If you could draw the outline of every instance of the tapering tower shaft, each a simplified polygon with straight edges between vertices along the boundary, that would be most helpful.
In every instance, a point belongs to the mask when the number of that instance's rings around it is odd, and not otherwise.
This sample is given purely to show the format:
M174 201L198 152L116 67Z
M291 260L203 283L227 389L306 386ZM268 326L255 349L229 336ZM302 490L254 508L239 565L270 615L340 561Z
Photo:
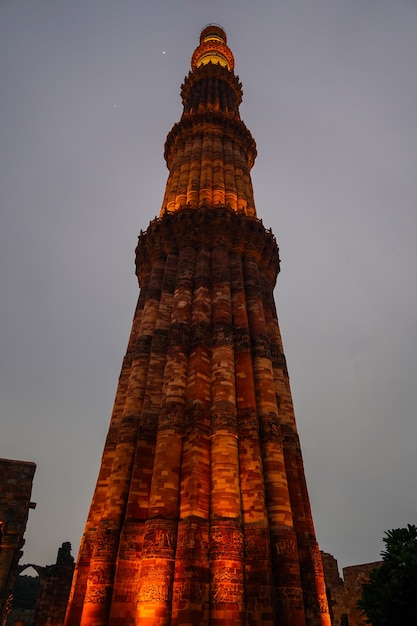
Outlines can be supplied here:
M117 393L99 476L83 537L65 626L233 626L330 626L322 570L310 509L287 372L273 296L280 263L274 236L257 220L250 174L256 154L255 142L238 114L242 92L223 28L211 24L201 32L200 43L192 56L192 69L182 87L183 115L168 135L164 151L169 174L160 215L139 238L135 259L140 293Z

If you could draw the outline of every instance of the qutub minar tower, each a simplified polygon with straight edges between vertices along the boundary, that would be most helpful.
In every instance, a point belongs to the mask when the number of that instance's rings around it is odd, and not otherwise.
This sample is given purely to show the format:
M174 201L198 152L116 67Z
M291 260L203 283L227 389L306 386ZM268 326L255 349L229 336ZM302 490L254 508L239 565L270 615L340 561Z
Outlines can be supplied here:
M164 151L169 173L161 213L140 236L136 252L136 268L140 291L98 479L81 546L66 618L66 626L330 626L320 553L316 541L273 293L279 267L278 248L274 237L256 216L250 173L256 154L255 142L239 115L242 92L223 28L211 24L203 30L182 88L183 115L168 135Z

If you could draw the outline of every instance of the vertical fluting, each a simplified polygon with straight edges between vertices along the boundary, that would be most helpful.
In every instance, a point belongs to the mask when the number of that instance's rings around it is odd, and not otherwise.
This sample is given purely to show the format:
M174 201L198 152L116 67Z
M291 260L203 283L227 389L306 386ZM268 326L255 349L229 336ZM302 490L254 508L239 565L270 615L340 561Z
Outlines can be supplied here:
M173 128L169 134L165 145L165 157L170 171L161 210L161 216L168 212L176 211L185 206L193 208L227 206L251 216L256 216L252 187L249 173L256 155L256 148L252 137L240 118L238 107L242 97L241 85L232 70L234 57L226 46L218 42L222 50L220 56L228 59L226 67L222 67L215 62L206 66L198 64L199 54L192 60L193 70L185 80L181 92L184 108L182 118ZM202 51L203 57L207 49L203 45Z
M263 276L263 294L264 308L268 335L271 347L276 393L279 406L279 413L284 444L284 451L286 471L293 514L293 523L299 551L300 571L303 589L304 602L307 612L311 617L306 621L309 626L318 626L330 624L327 608L326 593L323 571L317 542L315 538L315 533L298 434L297 433L289 379L273 295L273 284L270 277Z
M237 211L238 207L237 196L236 179L234 173L234 163L233 146L232 141L228 138L223 139L223 149L224 161L223 166L224 170L225 190L225 201L226 205L231 207L233 210Z
M246 214L252 217L256 217L255 206L254 208L253 197L254 197L252 184L249 169L244 161L242 171L243 169L243 180L244 192L247 204L246 205Z
M86 593L80 624L90 625L93 621L97 626L107 624L110 606L119 536L126 506L130 483L131 473L136 450L136 442L141 408L146 379L148 355L133 360L121 422L119 426L117 443L101 519L97 529L87 582ZM144 307L138 341L139 342L142 336L148 337L150 342L156 321L164 269L164 260L160 258L154 265L149 283L147 298Z
M234 141L229 136L222 136L216 123L213 127L207 126L203 132L199 131L193 135L187 134L185 142L177 141L175 157L169 160L170 172L161 210L161 214L178 210L186 205L195 208L219 206L226 205L236 211L241 211L250 216L256 217L252 186L249 171L248 157L240 142Z
M195 254L193 249L185 247L179 252L177 277L170 323L169 343L164 375L163 394L158 424L158 429L151 487L149 499L149 517L145 524L145 536L138 595L137 622L143 625L165 626L171 623L172 586L174 569L174 559L177 537L177 523L179 504L179 494L186 381L188 356L187 337L191 313L192 287Z
M186 142L184 151L183 160L181 167L180 176L175 208L178 209L182 206L185 206L187 203L187 193L190 177L190 172L192 153L193 142L190 140Z
M235 360L235 378L239 441L239 458L242 510L244 529L245 573L245 613L247 626L271 626L274 622L272 607L273 588L268 523L266 509L261 450L260 446L254 378L250 342L250 332L247 313L241 253L232 253L231 258L231 274Z
M211 416L211 505L210 518L211 595L210 622L213 626L225 626L231 623L244 625L244 589L243 538L241 512L240 481L237 427L231 293L229 255L223 247L217 247L212 250L212 347L211 382L212 395Z
M212 142L212 138L211 134L204 134L202 144L202 146L200 180L200 187L198 205L199 207L204 206L211 206L213 198L213 165Z
M224 163L222 140L220 135L213 135L212 167L213 171L212 177L213 185L213 205L216 206L225 204L225 185L223 161Z
M109 483L116 448L117 434L122 417L132 365L133 354L139 331L145 299L147 279L144 284L145 289L140 293L134 316L126 353L121 370L111 419L102 457L100 469L95 490L80 547L78 559L74 573L72 589L68 604L69 610L66 619L66 625L71 626L80 623L87 585L88 573L90 568L92 549L96 536L96 530L100 522L103 505L105 501L107 487Z
M168 135L164 154L169 172L160 218L152 221L146 233L141 232L136 253L136 269L141 291L123 366L98 480L85 531L65 626L330 626L320 557L314 530L284 355L272 293L280 263L275 240L256 218L250 171L257 153L255 143L239 114L242 91L223 29L211 24L202 33L199 46L192 56L192 70L181 87L184 114Z
M119 544L113 597L109 622L112 626L125 625L130 621L134 624L136 609L136 594L140 569L138 563L142 553L145 528L144 523L148 516L150 484L154 462L156 429L162 396L162 388L167 349L167 338L169 332L174 288L177 270L177 257L172 254L166 258L157 315L150 343L147 335L143 335L138 343L137 351L148 357L148 369L140 418L140 424L125 516Z
M306 626L296 538L293 526L290 497L286 473L283 445L280 429L274 384L274 380L265 320L259 269L255 259L248 256L244 260L249 323L251 328L255 385L261 434L264 477L271 543L272 559L275 581L277 604L277 614L283 626Z
M243 175L244 164L242 162L242 157L241 150L238 144L235 143L233 147L234 169L234 175L237 193L237 209L241 211L245 211L247 204L247 200L245 190Z
M178 205L177 198L177 194L181 171L181 167L183 160L184 147L181 143L177 148L177 157L175 160L171 171L169 183L169 187L167 199L167 207L168 211L174 211Z
M202 138L201 134L195 134L192 139L192 146L190 170L190 178L187 191L187 204L193 207L197 207L199 194L200 184L201 159L202 143Z
M210 331L211 322L210 269L210 251L202 246L197 252L196 259L189 343L190 348L186 394L186 411L187 421L184 438L182 464L181 491L173 597L172 626L183 624L198 624L208 626L209 622L209 545L208 541L209 527L210 483L210 442L209 421L211 396L210 379L211 350Z

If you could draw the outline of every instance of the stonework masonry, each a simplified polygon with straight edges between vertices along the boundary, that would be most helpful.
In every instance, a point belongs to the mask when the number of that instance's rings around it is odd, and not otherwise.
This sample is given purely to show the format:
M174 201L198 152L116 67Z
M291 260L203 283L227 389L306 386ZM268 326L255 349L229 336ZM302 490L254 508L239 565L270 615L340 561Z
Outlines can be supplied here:
M368 581L370 572L379 567L382 563L381 561L351 566L343 568L343 580L339 574L338 565L336 559L330 554L326 553L322 553L322 559L330 612L332 620L332 626L366 626L365 618L356 605L362 594L362 585Z
M280 264L276 239L257 217L250 173L256 154L255 142L240 117L241 85L233 70L234 60L223 29L215 24L204 29L182 88L183 115L168 135L164 150L169 173L160 215L140 234L136 254L136 269L140 291L95 490L83 536L66 617L65 626L330 626L321 557L315 536L284 353L273 295Z
M3 624L10 607L13 585L18 572L18 563L21 556L24 543L24 537L30 508L35 508L35 504L31 502L31 496L33 480L36 467L35 463L6 459L0 459L0 624Z
M6 626L62 626L65 616L66 608L71 587L74 568L74 559L71 554L71 546L70 542L64 542L58 551L56 563L52 565L42 566L30 563L19 565L18 571L21 576L29 568L35 570L39 578L39 588L36 600L32 610L25 610L13 599L13 604L6 621Z

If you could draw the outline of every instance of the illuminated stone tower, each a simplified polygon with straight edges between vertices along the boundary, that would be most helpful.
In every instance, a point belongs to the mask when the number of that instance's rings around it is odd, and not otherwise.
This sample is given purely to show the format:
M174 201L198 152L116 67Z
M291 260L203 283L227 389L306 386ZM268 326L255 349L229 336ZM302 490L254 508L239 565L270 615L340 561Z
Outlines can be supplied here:
M135 256L140 292L94 496L82 541L65 626L239 626L329 626L322 566L313 526L282 343L272 293L279 270L278 248L271 231L266 230L256 215L250 173L256 154L255 142L238 114L242 92L224 30L215 24L204 28L191 62L192 69L182 86L183 115L168 135L164 151L169 173L161 213L140 236Z

